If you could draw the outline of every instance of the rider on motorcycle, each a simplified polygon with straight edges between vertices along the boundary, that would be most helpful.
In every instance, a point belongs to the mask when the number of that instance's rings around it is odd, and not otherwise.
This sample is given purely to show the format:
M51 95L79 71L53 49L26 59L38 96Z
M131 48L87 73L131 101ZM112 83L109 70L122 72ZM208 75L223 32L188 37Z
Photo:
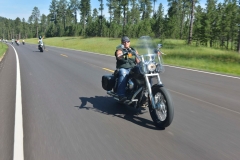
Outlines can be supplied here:
M43 51L45 49L45 45L44 45L42 36L39 36L38 43L38 47L40 51L42 50ZM41 49L40 50L40 48L41 48Z
M134 59L132 56L128 55L124 55L123 50L130 50L128 49L135 51L137 54L137 52L134 48L130 47L130 40L127 36L123 36L121 39L121 46L123 46L123 48L121 47L117 47L117 49L115 52L116 60L116 67L118 71L118 80L117 93L119 97L119 100L122 101L126 99L125 94L125 89L127 82L127 76L129 73L131 68L135 66L137 62L138 64L139 62L139 60L135 57Z
M130 55L132 54L125 55L123 54L123 50L128 50L136 52L137 55L138 53L134 48L130 47L130 40L127 36L123 36L121 40L121 45L117 47L117 50L115 51L116 61L117 59L116 66L118 73L118 80L117 93L119 97L119 101L123 101L126 100L125 89L127 82L127 77L129 73L131 68L133 68L136 64L140 62L140 60L136 57L134 58ZM161 53L160 51L155 49L154 51L155 53L160 55ZM150 77L150 84L152 84L152 80Z
M172 122L174 115L174 109L173 102L171 96L168 91L164 86L160 78L159 74L164 72L163 57L158 55L162 53L161 52L162 45L158 44L156 45L153 39L148 36L144 36L140 37L136 45L138 51L130 47L130 39L125 36L121 38L121 45L117 46L115 53L116 61L116 68L114 74L102 75L102 85L103 89L107 91L107 94L114 98L119 104L119 105L123 104L130 107L137 109L138 113L145 113L148 109L155 126L159 128L164 129L169 126ZM154 84L150 83L150 79L154 79Z
M38 44L41 45L39 44L43 44L43 40L41 36L39 36Z

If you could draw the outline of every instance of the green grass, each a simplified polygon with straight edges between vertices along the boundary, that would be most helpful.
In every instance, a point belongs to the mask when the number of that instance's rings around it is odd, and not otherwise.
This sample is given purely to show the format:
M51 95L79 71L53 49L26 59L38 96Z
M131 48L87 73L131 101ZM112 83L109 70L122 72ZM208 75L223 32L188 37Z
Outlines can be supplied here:
M100 37L95 38L91 38L73 37L59 37L55 38L47 38L43 40L45 44L46 45L55 46L59 47L75 49L79 50L88 51L105 54L112 55L114 55L115 50L117 45L121 44L120 43L120 39L118 38L98 38ZM33 39L28 39L24 41L27 43L33 43L37 44L37 38ZM136 40L132 40L131 43L136 43Z
M200 47L190 46L183 44L184 45L179 44L181 45L171 45L172 47L163 48L164 52L166 52L167 56L164 56L164 62L168 64L173 65L191 68L197 69L214 72L227 74L240 76L240 55L236 52L217 49L215 49L204 47Z
M199 46L198 47L191 45L186 45L185 40L177 40L167 39L162 42L163 46L162 50L165 54L163 57L165 64L173 65L213 72L222 73L232 75L240 76L240 55L236 52L230 51ZM74 37L58 37L54 38L48 38L44 39L45 45L55 46L93 52L111 55L114 55L115 50L116 46L120 44L120 38L104 38L96 37L92 38ZM33 43L37 44L38 39L37 38L33 39L27 39L25 43ZM135 47L138 39L131 39L131 46ZM153 40L157 43L161 43L159 39Z
M4 43L0 42L0 61L2 59L3 55L7 50L8 46Z

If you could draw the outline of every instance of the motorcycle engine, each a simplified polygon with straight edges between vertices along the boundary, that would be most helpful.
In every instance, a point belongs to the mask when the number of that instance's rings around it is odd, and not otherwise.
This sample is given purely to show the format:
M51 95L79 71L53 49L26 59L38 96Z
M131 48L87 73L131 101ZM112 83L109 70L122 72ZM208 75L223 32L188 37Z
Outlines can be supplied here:
M127 84L127 88L130 90L132 90L134 88L134 84L132 80L130 79L129 79Z

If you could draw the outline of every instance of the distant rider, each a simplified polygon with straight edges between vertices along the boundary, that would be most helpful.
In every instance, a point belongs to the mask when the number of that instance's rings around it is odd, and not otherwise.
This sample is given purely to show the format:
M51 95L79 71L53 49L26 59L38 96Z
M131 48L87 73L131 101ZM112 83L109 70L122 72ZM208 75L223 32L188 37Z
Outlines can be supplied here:
M43 45L43 49L45 49L45 45L44 45L42 36L39 36L38 42L38 46Z
M39 45L43 44L43 40L41 36L39 36L38 43Z

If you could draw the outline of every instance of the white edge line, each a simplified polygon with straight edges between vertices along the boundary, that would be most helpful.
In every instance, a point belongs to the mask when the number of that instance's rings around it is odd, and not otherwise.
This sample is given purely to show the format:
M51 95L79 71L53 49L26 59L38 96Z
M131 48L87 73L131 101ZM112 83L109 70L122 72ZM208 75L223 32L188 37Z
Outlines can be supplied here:
M179 69L193 71L202 73L215 75L225 77L237 79L240 79L240 77L232 76L221 74L211 72L203 71L192 69L191 69L180 67L168 65L163 65L165 66ZM107 56L114 57L114 56L104 54L92 52L80 50L73 49L60 47L52 46L48 46L51 47L52 47L64 49L76 51L87 52L85 53L90 53L94 54Z
M240 77L238 77L226 75L215 73L204 71L197 70L193 69L184 68L175 66L165 65L166 66L174 68L186 70L198 72L203 73L215 75L226 77L231 78L240 79Z
M15 110L15 118L14 135L14 145L13 160L24 160L23 142L23 126L22 109L22 104L21 87L20 69L20 67L18 55L14 47L11 45L13 48L15 52L16 58L16 93Z
M181 95L185 96L189 98L195 99L195 100L209 104L219 108L227 110L235 113L240 114L240 112L235 111L221 106L208 102L194 97L188 95L175 91L168 89L170 91Z

